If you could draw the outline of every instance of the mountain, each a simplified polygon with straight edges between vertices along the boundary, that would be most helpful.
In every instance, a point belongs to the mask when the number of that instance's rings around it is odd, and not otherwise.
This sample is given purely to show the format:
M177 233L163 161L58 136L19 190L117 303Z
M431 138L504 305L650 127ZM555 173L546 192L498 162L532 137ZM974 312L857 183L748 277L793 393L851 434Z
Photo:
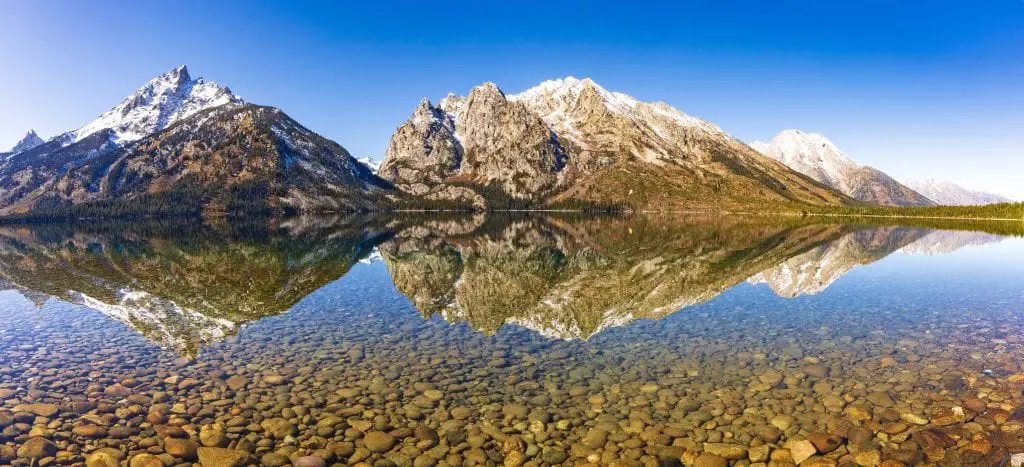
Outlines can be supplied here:
M32 149L44 143L42 139L38 137L34 130L30 130L10 151L4 152L0 152L0 169L7 164L10 159L16 154Z
M925 206L934 204L931 200L898 182L886 174L872 167L858 165L823 135L791 129L782 131L767 143L756 141L750 145L761 153L781 162L791 168L843 193L855 199L876 204L896 206Z
M1013 202L1009 199L1000 195L979 191L969 190L949 181L942 181L933 179L915 180L904 181L904 184L927 197L931 200L941 205L963 206L976 205L982 205Z
M34 148L13 155L0 170L0 214L62 215L189 214L244 211L317 210L353 210L373 208L382 196L387 185L360 164L341 146L311 131L277 109L245 103L225 87L191 78L183 65L153 79L109 111L82 128L58 136Z
M683 113L663 103L644 103L624 94L609 92L589 79L569 78L545 82L518 95L507 95L491 82L475 87L466 98L450 94L435 106L425 97L407 121L396 130L378 174L401 191L429 203L495 208L551 206L626 206L636 209L684 209L775 204L843 204L847 198L760 154L712 124Z
M97 132L111 129L109 136L115 142L128 142L138 140L207 109L230 104L239 105L244 103L241 99L233 94L229 88L213 83L207 83L201 78L191 79L186 66L182 65L151 80L116 106L85 126L73 132L75 141L79 141Z
M367 167L372 173L376 174L380 167L380 162L370 157L364 157L356 159L359 163Z
M45 142L36 134L34 130L29 130L25 136L10 150L11 154L22 152L38 146Z

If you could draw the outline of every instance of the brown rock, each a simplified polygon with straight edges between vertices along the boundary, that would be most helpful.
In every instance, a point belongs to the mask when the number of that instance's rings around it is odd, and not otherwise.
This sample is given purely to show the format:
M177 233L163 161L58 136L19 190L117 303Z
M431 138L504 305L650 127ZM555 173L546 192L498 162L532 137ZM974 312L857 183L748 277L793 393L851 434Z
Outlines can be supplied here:
M167 453L177 458L192 461L197 458L197 454L198 444L192 440L186 439L169 438L165 440L164 448Z
M104 394L109 397L122 398L127 397L133 393L132 390L126 387L119 383L116 383L104 389Z
M866 428L858 426L853 426L848 428L847 433L847 438L851 444L863 444L871 441L874 437L874 433L870 430Z
M208 447L199 447L197 450L197 456L202 467L241 467L252 461L248 452L222 448Z
M809 435L807 438L816 448L819 453L826 454L835 450L842 444L842 438L836 435L828 434L819 432Z
M18 405L13 408L13 412L29 412L42 417L50 418L58 414L60 410L60 406L53 404L41 404L28 404Z
M248 383L248 379L244 377L240 376L233 376L224 381L232 391L237 391L241 389Z
M57 446L52 442L47 439L39 437L33 437L24 442L17 452L18 457L28 459L40 459L55 456L58 450Z
M817 448L810 440L799 440L788 443L787 447L794 463L799 464L817 453Z
M373 452L382 453L390 451L396 445L396 439L390 434L378 431L370 431L363 437L364 444L367 449Z
M718 455L705 453L700 455L695 461L693 465L695 467L728 467L728 460Z
M146 453L143 453L133 456L129 463L129 467L165 467L166 464L158 457L152 454Z
M103 438L107 433L105 428L97 425L87 424L74 427L71 431L76 435L88 438Z

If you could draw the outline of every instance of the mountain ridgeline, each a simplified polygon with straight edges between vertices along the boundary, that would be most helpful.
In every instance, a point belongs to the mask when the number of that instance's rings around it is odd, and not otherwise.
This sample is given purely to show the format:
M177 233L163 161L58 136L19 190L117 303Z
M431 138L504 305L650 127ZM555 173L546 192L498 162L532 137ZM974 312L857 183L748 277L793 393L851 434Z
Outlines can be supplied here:
M768 144L755 143L756 150L711 123L686 114L662 102L642 102L624 94L608 91L589 79L570 78L548 81L521 93L509 96L490 82L473 88L466 97L450 94L435 106L425 97L393 135L379 169L353 157L345 148L301 125L279 109L247 103L224 86L193 77L183 65L158 76L92 122L44 141L32 130L10 152L0 153L0 216L27 218L87 218L307 213L403 210L515 210L522 209L803 212L875 204L894 206L927 206L935 203L874 168L858 166L821 136L785 131Z
M588 79L567 78L543 83L518 95L507 95L491 82L473 88L466 98L450 94L435 106L425 98L393 136L378 174L416 202L441 207L470 207L479 209L625 207L637 210L683 210L775 205L841 205L850 199L760 154L711 123L689 116L663 103L645 103L620 93L610 92Z

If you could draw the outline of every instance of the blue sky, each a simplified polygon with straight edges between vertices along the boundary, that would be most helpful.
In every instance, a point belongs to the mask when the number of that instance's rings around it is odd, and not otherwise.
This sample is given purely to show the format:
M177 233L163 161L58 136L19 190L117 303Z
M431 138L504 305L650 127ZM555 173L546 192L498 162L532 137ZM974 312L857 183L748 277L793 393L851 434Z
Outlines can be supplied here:
M590 77L607 88L648 100L663 100L688 113L712 121L743 140L767 139L785 128L823 133L859 162L875 166L898 178L934 176L1024 199L1024 130L1024 0L995 0L988 2L792 1L624 3L492 2L67 2L11 0L0 17L0 110L0 148L10 147L30 127L46 137L80 126L107 110L147 80L179 64L187 64L193 75L226 84L248 101L280 107L308 127L342 144L358 156L382 157L392 131L405 120L423 95L436 101L450 91L462 94L483 81L494 81L507 92L518 92L544 80L565 76Z

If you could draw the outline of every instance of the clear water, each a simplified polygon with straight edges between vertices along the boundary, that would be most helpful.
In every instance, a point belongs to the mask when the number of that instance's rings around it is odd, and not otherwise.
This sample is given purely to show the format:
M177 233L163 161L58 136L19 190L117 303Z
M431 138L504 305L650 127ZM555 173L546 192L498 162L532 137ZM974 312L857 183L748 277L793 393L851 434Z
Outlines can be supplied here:
M868 225L819 225L805 220L491 217L301 220L199 226L180 223L92 226L19 226L0 228L0 233L0 401L0 456L6 464L66 464L131 458L168 465L196 462L216 466L215 456L237 456L240 463L448 465L474 464L734 464L869 465L887 464L994 465L1024 451L1023 411L1024 239L974 231ZM1016 226L967 226L1006 233Z

